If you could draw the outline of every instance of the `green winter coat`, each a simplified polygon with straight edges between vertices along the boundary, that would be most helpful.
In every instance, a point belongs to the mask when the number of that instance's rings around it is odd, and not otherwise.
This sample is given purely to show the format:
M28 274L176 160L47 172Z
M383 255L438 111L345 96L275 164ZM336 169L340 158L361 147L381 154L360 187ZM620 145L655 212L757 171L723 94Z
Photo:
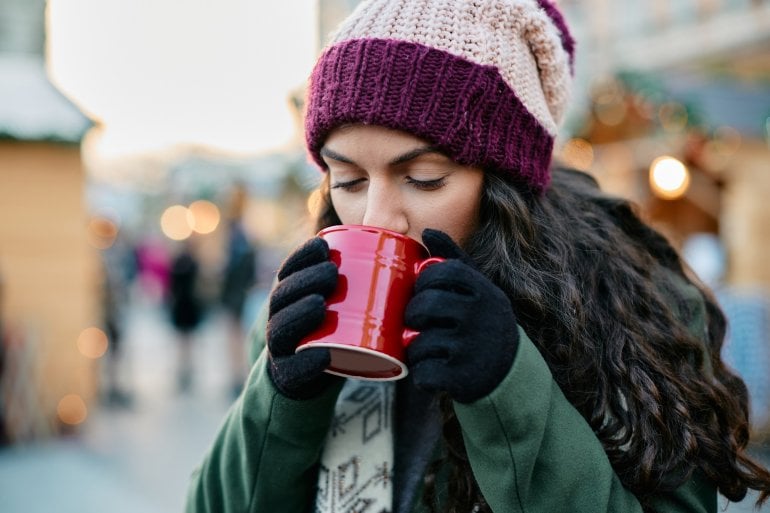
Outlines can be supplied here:
M466 448L476 479L487 502L495 513L521 512L534 513L643 512L634 494L624 488L611 466L601 444L588 424L564 396L541 355L524 331L519 329L520 346L512 368L501 384L489 395L470 404L455 403L454 407L464 435ZM257 357L243 393L230 410L204 462L193 474L186 507L187 513L308 513L312 510L317 479L316 469L326 435L331 423L335 402L341 386L333 387L314 400L296 401L282 396L273 385L266 371L263 328L252 333L252 351ZM717 513L717 494L715 485L697 473L692 479L673 493L659 494L652 505L658 513ZM671 305L675 309L685 308L692 320L690 329L703 336L705 312L701 297L695 288L672 276L686 300ZM411 513L424 512L418 492Z

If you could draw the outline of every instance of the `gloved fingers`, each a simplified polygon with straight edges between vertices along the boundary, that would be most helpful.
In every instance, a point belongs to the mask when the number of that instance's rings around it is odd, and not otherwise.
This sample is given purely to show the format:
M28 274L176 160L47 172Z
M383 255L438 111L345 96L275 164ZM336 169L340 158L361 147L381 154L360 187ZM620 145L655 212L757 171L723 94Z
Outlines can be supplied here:
M453 382L452 369L447 365L445 361L436 359L428 359L410 366L410 371L414 384L420 389L432 392L445 391L453 387Z
M319 237L314 237L307 241L286 258L280 267L277 276L280 281L297 271L328 260L329 258L329 248L327 242Z
M422 333L414 339L414 340L406 349L407 362L409 366L416 365L428 360L442 361L444 365L455 356L457 349L457 344L447 332L442 333L442 330L431 330L430 332Z
M442 257L446 259L458 259L470 264L470 258L448 234L436 229L427 228L422 231L422 242L429 251L432 256Z
M444 262L429 266L420 273L415 283L414 293L417 294L426 289L436 289L443 290L466 296L475 296L480 285L489 282L486 277L468 265L458 260L451 260Z
M321 388L321 383L315 383L329 365L331 361L330 353L328 348L311 348L289 356L272 357L270 363L270 374L277 387L291 396L297 398L306 394L298 392L314 384L319 386L311 388ZM313 390L306 390L312 395Z
M306 336L321 325L325 317L326 310L324 298L320 295L313 294L289 305L279 311L268 320L266 335L269 351L274 356L284 356L294 354L297 344Z
M317 294L326 297L332 293L336 286L338 277L338 269L335 264L327 260L296 271L277 284L270 297L269 316L271 317L288 305L295 302L308 295Z
M463 321L470 311L465 305L467 298L444 290L426 289L413 296L407 305L404 316L405 325L417 331L436 328L449 330L454 329Z

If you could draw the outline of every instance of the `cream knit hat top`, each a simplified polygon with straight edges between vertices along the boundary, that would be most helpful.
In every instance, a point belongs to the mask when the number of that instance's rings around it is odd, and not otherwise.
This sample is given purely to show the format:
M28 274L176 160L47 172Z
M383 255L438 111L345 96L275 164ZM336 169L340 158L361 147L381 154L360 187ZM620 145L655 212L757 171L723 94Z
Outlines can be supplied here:
M364 2L344 21L320 57L311 76L305 124L307 146L314 160L324 169L319 152L330 131L343 124L360 123L379 125L411 133L432 142L456 162L509 173L538 193L546 189L550 179L549 168L553 143L568 102L574 55L574 42L561 14L549 0L369 0Z

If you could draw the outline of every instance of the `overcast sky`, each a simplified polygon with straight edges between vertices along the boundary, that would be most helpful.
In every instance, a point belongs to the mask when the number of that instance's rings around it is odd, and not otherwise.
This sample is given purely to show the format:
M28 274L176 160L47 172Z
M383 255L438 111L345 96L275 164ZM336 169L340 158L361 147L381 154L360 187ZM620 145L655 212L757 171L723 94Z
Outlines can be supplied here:
M115 155L157 148L176 143L201 143L236 152L269 152L289 141L294 128L287 101L288 92L303 85L311 69L317 49L315 0L293 0L289 2L236 0L49 0L48 51L50 72L57 85L88 114L103 122L106 129L100 150Z

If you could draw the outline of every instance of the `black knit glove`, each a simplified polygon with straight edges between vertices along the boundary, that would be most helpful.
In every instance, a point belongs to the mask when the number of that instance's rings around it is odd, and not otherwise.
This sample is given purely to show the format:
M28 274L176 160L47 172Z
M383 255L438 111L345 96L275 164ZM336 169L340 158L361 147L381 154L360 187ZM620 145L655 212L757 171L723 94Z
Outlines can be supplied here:
M503 291L482 274L471 266L469 258L445 233L427 228L422 235L423 242L433 256L441 256L448 260L428 267L418 276L413 297L408 304L405 314L405 325L420 332L407 349L408 364L416 386L431 391L445 391L455 400L462 403L470 403L487 395L498 386L511 368L518 346L518 330L512 306Z
M326 313L325 299L337 286L338 269L329 259L329 247L323 239L315 237L300 247L285 260L278 272L278 282L271 294L266 336L270 359L268 371L273 382L282 394L293 399L308 399L320 395L331 383L340 378L324 373L330 362L330 354L328 348L317 348L307 349L295 354L295 349L301 340L321 325Z

